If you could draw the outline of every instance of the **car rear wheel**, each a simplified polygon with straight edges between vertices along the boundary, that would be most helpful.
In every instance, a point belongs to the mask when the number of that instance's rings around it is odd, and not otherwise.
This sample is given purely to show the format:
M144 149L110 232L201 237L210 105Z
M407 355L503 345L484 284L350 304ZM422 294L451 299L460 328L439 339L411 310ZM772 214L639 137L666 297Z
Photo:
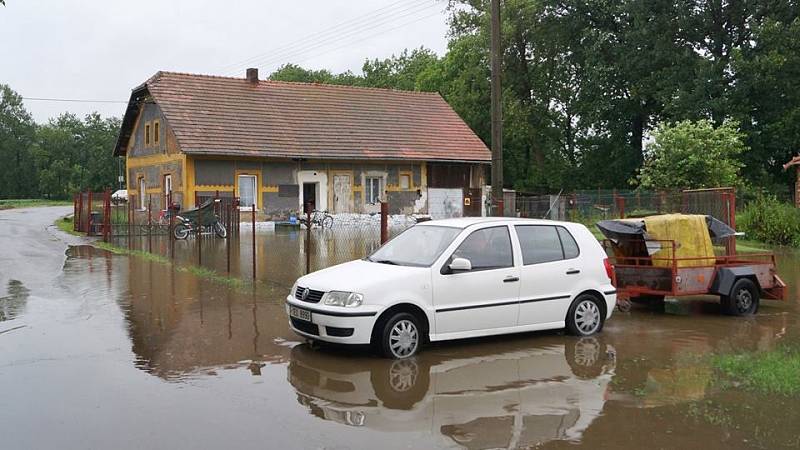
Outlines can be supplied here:
M421 327L418 319L413 314L402 312L394 315L384 322L380 335L380 340L379 344L381 352L385 357L396 359L402 359L410 357L416 354L420 347L422 342L422 336Z
M568 311L566 322L566 327L569 333L578 336L589 336L601 330L605 319L597 299L591 295L587 294L580 294L573 302Z
M752 280L745 278L741 278L735 282L728 296L721 296L721 304L725 313L730 315L743 316L755 314L758 308L760 297L758 288Z

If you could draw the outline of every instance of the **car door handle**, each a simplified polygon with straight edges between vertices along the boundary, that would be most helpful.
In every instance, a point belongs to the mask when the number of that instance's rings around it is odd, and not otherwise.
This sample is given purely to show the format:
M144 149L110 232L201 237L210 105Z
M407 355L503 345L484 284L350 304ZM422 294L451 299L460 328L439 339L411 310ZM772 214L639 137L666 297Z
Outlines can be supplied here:
M568 275L579 274L580 272L580 270L576 269L570 269L566 271L567 276Z
M519 281L519 277L511 276L510 276L503 279L503 282L507 283L511 282L515 282Z

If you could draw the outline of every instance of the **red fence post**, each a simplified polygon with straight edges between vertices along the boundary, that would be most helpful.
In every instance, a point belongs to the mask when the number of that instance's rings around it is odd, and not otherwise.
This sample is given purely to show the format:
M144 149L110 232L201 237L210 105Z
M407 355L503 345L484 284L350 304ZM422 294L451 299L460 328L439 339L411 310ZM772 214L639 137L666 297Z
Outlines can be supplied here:
M388 241L388 202L380 202L380 213L381 214L380 221L380 241L382 245Z
M104 207L103 230L103 240L108 243L111 232L111 191L107 188L104 194Z
M252 206L251 222L252 224L252 260L253 280L255 283L256 277L256 231L255 226L256 206L254 203Z
M728 223L731 228L736 229L736 222L735 218L736 214L736 199L735 188L732 192L728 192L727 195L723 194L723 197L727 196L727 202L726 202L728 209ZM736 236L734 235L728 238L726 245L726 252L728 256L736 256Z
M616 197L617 203L617 207L619 214L619 218L624 220L625 216L625 197L619 196Z
M92 213L91 215L92 206L93 194L90 190L88 193L88 202L87 200L88 206L87 211L88 215L87 232L86 230L87 235L93 235L92 225L93 227L92 218Z

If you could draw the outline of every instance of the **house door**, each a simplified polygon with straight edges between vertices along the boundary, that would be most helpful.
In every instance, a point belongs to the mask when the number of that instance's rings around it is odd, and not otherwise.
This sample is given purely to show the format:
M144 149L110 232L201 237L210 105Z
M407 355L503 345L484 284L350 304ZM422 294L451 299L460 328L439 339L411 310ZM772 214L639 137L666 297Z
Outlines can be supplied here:
M351 176L347 174L338 174L334 176L334 212L338 213L349 212L350 208L350 201L352 189L352 185Z
M317 209L316 190L318 183L303 183L303 198L304 206L303 204L304 211L310 206L312 211Z

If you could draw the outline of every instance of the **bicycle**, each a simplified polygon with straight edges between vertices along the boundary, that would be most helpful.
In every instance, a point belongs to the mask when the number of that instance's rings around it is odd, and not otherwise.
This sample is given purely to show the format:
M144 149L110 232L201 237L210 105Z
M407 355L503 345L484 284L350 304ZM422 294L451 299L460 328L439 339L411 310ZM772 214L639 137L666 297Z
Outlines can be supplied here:
M311 214L311 226L317 225L322 228L332 228L334 219L333 216L324 211L313 210ZM307 216L302 216L298 219L300 223L307 226Z

